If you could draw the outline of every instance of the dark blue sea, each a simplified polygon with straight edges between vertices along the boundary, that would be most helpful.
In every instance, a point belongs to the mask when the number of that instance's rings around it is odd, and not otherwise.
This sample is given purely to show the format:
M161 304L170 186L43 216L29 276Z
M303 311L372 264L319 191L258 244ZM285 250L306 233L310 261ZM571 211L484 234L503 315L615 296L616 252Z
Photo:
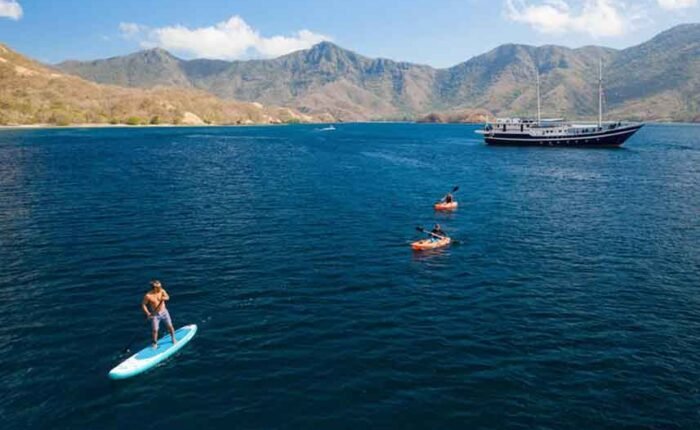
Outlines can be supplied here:
M700 427L700 126L647 125L621 149L498 148L485 146L469 125L340 124L335 131L320 131L318 126L211 128L0 130L0 426L4 429L531 429L695 429ZM139 306L151 278L161 279L171 296L169 308L176 326L197 323L200 331L187 347L151 372L123 381L109 381L107 372L126 357L121 351L137 337L134 347L146 346L150 332ZM440 252L412 253L409 243L421 237L414 227L438 223L458 242ZM457 184L460 209L453 214L435 214L431 204Z

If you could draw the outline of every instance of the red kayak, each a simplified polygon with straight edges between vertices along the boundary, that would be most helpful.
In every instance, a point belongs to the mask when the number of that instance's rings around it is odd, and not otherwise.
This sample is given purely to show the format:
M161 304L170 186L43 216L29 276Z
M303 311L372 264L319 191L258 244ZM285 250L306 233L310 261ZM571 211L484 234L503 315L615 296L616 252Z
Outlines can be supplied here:
M447 246L451 243L451 238L446 237L439 239L435 238L431 239L426 239L414 242L411 245L412 249L417 251L437 249Z
M439 202L434 205L434 209L438 211L449 211L456 210L459 204L455 201L448 203L443 202Z

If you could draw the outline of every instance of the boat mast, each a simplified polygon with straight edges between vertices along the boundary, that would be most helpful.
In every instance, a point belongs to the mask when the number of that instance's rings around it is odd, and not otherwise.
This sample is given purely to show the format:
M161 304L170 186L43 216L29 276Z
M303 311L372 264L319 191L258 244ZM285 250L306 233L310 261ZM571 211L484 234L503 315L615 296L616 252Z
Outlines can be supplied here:
M602 80L602 58L600 58L599 61L599 77L598 84L599 82L598 95L598 109L598 128L602 127L602 101L603 97Z
M540 69L536 68L536 72L537 92L537 124L540 125L541 119L541 111L540 90L540 83L539 70Z

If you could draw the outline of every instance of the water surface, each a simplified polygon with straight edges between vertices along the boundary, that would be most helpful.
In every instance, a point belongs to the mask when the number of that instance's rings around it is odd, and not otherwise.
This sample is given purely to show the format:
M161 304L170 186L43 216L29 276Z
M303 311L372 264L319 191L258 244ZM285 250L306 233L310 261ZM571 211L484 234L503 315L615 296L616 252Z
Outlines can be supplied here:
M289 429L426 428L696 428L700 409L700 126L646 126L620 150L486 147L473 132L473 125L349 124L324 133L315 126L279 127L37 130L0 132L0 419L8 429L239 428ZM151 372L121 383L107 380L107 371L125 357L119 353L137 335L136 347L147 343L149 332L138 305L151 277L161 279L172 297L169 309L177 326L197 322L201 332L175 357ZM414 254L408 244L419 237L414 227L437 222L460 243L438 253ZM458 183L460 208L455 214L434 214L432 202Z

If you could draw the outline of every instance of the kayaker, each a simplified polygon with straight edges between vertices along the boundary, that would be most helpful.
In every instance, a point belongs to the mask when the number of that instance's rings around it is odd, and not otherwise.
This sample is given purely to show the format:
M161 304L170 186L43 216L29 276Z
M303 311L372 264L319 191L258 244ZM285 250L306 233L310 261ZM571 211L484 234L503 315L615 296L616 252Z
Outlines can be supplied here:
M439 239L435 236L432 236L435 235L439 236L442 238L446 238L447 236L445 232L441 228L440 224L435 224L435 225L431 231L432 234L431 237L433 239Z
M161 320L165 323L172 339L173 344L177 343L175 336L171 318L165 304L170 298L166 291L159 280L150 281L151 289L144 297L142 303L142 309L146 316L151 321L152 331L152 345L155 350L158 346L158 333Z
M447 193L447 194L442 200L443 203L448 203L448 204L453 202L453 197L451 193Z

